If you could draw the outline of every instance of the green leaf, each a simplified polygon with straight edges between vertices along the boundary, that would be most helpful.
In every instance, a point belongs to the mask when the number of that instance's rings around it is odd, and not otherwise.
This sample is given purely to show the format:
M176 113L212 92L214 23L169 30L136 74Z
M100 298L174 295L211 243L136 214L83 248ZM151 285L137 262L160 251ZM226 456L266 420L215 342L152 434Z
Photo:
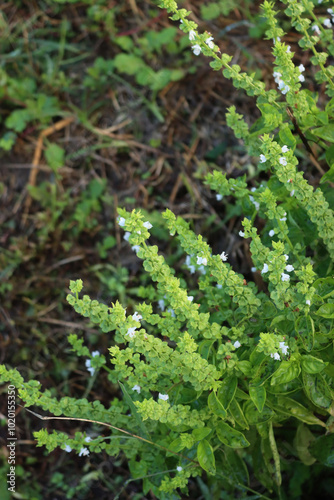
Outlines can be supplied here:
M323 464L328 467L334 467L334 433L319 437L315 442L311 444L310 449L311 454L318 460Z
M211 446L208 441L204 440L198 444L197 451L197 458L200 465L204 470L210 474L215 475L216 471L215 464L215 459L212 447Z
M224 461L224 470L227 466L226 474L230 476L233 482L239 484L249 484L249 476L247 467L244 460L240 457L238 452L231 448L227 447L224 449L224 453L226 462L226 465Z
M264 406L262 411L260 412L253 402L250 400L244 404L243 408L245 417L249 423L249 424L253 425L263 423L269 421L275 415L274 411L269 408L268 406Z
M196 441L200 441L204 439L209 435L212 430L213 429L211 429L207 427L205 427L201 428L193 429L192 434Z
M229 411L231 414L236 423L238 424L241 429L249 429L249 425L239 404L235 398L230 404L229 409Z
M310 352L313 348L314 344L314 322L310 316L300 316L295 322L295 329L298 333L303 344L306 350Z
M221 385L218 390L217 395L218 399L225 409L229 409L228 408L235 395L238 380L236 376L229 376L224 378Z
M249 388L249 394L251 399L257 408L259 412L262 412L266 399L266 391L264 385L256 386L250 385Z
M315 281L312 286L315 288L316 292L316 297L321 300L326 296L331 293L333 293L334 287L334 278L330 277L326 278L320 278Z
M283 123L281 127L279 133L280 140L283 145L287 145L290 149L294 149L296 145L296 139L292 133L287 123Z
M223 419L225 419L227 415L226 411L214 392L211 392L208 398L208 405L210 410L216 415L222 418Z
M279 487L280 486L282 482L280 463L280 458L277 447L275 438L274 436L272 422L270 422L269 427L269 441L274 461L275 471L275 477L276 483Z
M332 401L332 397L330 392L327 387L321 374L315 375L310 374L306 372L303 372L303 377L304 389L307 395L314 405L327 410L331 407Z
M316 136L326 141L330 142L334 142L334 123L330 123L326 125L312 130L311 132Z
M300 459L305 465L309 466L313 464L316 460L311 454L309 450L310 444L316 439L311 432L308 427L301 423L297 429L296 436L294 441L294 445Z
M248 447L250 444L242 433L234 429L224 422L219 422L216 427L217 435L220 441L226 445L232 448L241 448Z
M50 143L52 144L49 144L45 151L45 157L48 164L53 170L57 170L59 168L64 166L65 158L65 152L63 148L54 143Z
M279 411L287 414L293 416L301 421L310 425L319 425L323 427L327 427L321 420L314 416L312 412L296 401L290 398L282 396L277 398L277 411ZM274 407L276 408L276 404Z
M317 315L327 319L333 319L334 317L334 303L328 303L323 305L314 313L317 314Z
M282 361L278 369L274 373L271 379L271 385L282 384L289 382L293 380L299 376L300 370L300 364L296 361Z
M322 360L314 357L310 355L303 355L301 359L302 369L306 372L310 374L315 374L320 372L329 364L327 363L326 363Z
M146 437L144 438L149 439L150 437L145 425L138 413L136 407L133 402L124 385L119 381L119 384L123 393L124 398L128 405L129 405L131 413L135 418L140 429L142 434L141 437Z

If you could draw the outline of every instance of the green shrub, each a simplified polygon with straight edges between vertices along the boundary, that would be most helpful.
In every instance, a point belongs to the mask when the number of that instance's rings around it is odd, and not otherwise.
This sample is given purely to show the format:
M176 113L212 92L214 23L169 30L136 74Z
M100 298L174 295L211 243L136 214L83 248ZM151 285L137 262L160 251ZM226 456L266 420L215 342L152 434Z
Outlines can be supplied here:
M75 334L68 337L74 351L86 359L86 366L92 376L90 385L97 382L99 369L107 370L110 383L119 385L124 398L112 400L108 409L99 402L66 397L58 401L48 390L42 392L37 381L25 382L18 372L1 366L1 380L15 385L26 406L37 405L51 414L97 422L110 428L111 436L91 439L78 432L72 440L65 433L40 431L34 437L51 452L57 447L83 455L104 450L113 457L122 452L127 458L133 478L143 480L143 494L151 490L160 499L180 498L178 491L186 494L189 478L195 477L208 498L236 498L239 490L256 498L300 498L303 483L334 466L334 382L333 329L334 309L334 280L332 276L334 249L333 197L330 190L334 170L333 68L326 65L327 58L334 53L331 25L311 1L286 1L285 13L300 36L299 46L312 56L309 62L319 69L314 78L324 87L327 98L304 88L304 65L294 66L292 49L280 40L285 34L277 22L272 3L264 2L262 11L268 22L267 39L273 39L274 76L279 90L266 90L265 84L231 64L232 57L222 53L209 34L198 34L196 23L187 20L188 11L178 9L175 1L162 0L161 7L167 8L193 43L193 52L214 58L211 66L233 80L234 86L256 97L261 117L251 126L231 107L226 118L238 138L242 138L250 154L258 157L257 172L264 180L250 190L245 177L229 178L218 170L207 176L206 182L216 193L218 200L234 197L236 206L245 214L238 236L247 240L253 261L252 274L264 282L262 290L232 269L225 248L216 256L203 238L189 229L189 224L168 210L163 214L170 236L176 236L185 256L183 275L178 277L155 246L148 245L152 225L139 210L119 210L119 224L126 231L125 237L155 285L139 288L138 295L143 301L130 313L117 301L109 307L87 296L79 297L83 285L81 280L71 282L68 300L76 312L88 318L104 332L114 332L109 351L112 369L107 364L106 353L91 352ZM307 153L318 164L327 162L329 169L321 178L320 185L315 191L301 168L308 163ZM266 221L260 235L256 226L259 220ZM198 278L197 288L189 275L195 273ZM306 70L306 79L311 78L311 70Z

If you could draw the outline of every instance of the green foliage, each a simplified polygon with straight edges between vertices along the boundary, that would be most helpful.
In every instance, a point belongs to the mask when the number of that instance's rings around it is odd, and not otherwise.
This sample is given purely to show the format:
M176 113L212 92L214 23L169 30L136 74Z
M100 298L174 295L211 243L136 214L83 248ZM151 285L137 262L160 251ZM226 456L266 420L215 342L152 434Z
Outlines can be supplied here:
M87 348L84 337L69 335L69 343L78 357L85 357L85 364L92 377L88 387L94 384L101 370L106 370L110 384L119 384L123 399L114 397L107 409L100 401L65 397L58 400L50 390L41 391L39 381L25 381L18 371L0 365L0 381L14 384L27 407L35 405L55 415L86 420L109 428L111 434L90 439L81 432L70 438L67 434L43 429L34 434L39 446L45 446L49 453L58 447L81 454L104 452L115 458L120 452L127 458L133 477L143 479L143 494L151 490L160 499L178 498L187 493L188 480L206 474L208 486L214 483L232 498L236 490L268 498L252 489L249 471L271 497L280 498L300 490L307 478L306 467L333 468L334 394L334 297L332 272L334 255L334 213L326 189L311 186L298 161L306 159L299 147L315 140L329 166L333 167L333 71L327 64L327 53L318 51L318 42L333 55L333 43L322 23L313 31L310 22L316 20L313 1L286 0L285 13L301 36L298 45L313 52L311 63L320 68L315 79L324 85L328 103L319 105L317 93L302 88L304 68L294 66L292 50L281 40L285 33L278 23L273 3L264 1L262 9L267 22L266 38L273 39L274 75L279 90L266 90L265 83L246 73L215 45L208 34L198 34L196 23L187 19L189 12L178 7L175 1L161 0L160 7L165 7L193 43L193 51L213 58L211 66L233 81L234 86L255 97L261 117L250 126L233 105L228 111L227 122L252 155L259 156L257 172L263 174L263 181L249 190L247 177L228 178L226 173L215 171L206 176L206 183L222 198L229 198L245 216L238 237L246 239L261 288L233 270L225 251L216 256L203 237L194 233L187 222L167 209L163 215L163 222L171 237L175 237L185 259L183 274L177 275L156 246L148 243L152 226L142 211L119 209L118 223L126 232L126 238L151 281L137 292L143 300L130 314L118 299L109 306L86 295L80 296L83 286L82 280L71 281L67 302L103 332L110 334L110 369L105 355ZM184 75L182 68L154 71L143 59L160 53L165 43L177 52L174 27L138 40L137 48L125 37L118 41L123 52L110 61L99 59L89 70L85 84L88 88L101 78L106 82L114 70L134 76L138 83L156 91ZM25 82L34 95L23 110L14 110L5 122L8 129L20 133L30 121L46 119L57 114L58 101L36 92L30 79ZM91 213L100 211L106 183L93 179L83 193L73 215L78 233L97 224ZM43 206L50 206L49 228L58 226L69 199L59 199L56 186L42 186L31 188L31 196ZM50 165L57 172L64 160L64 150L50 143L45 153ZM98 248L103 259L117 240L109 235ZM285 459L287 443L300 475L299 480ZM202 11L208 19L217 15L221 1ZM188 270L196 274L198 287L188 284ZM12 136L3 136L4 149L10 147ZM283 471L292 479L287 487L282 480ZM26 91L21 80L18 90L24 98ZM42 228L39 236L47 238L47 230ZM331 175L322 178L322 185L331 180ZM9 80L8 94L15 84ZM93 18L99 18L99 11L94 11Z

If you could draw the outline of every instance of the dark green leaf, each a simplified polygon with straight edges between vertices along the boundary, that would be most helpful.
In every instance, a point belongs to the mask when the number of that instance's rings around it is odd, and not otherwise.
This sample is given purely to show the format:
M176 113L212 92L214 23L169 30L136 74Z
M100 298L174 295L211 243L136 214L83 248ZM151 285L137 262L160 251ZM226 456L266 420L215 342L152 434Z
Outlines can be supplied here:
M243 448L249 446L250 444L242 433L234 429L224 422L219 422L216 427L217 436L221 442L228 446L232 448Z
M334 467L334 433L319 437L315 442L311 444L310 449L311 454L318 460L323 464L328 467Z
M236 376L229 376L224 378L221 385L218 390L217 395L218 399L225 409L228 409L229 405L233 399L235 395L238 380Z
M249 394L251 399L257 408L259 412L262 412L266 399L266 391L264 385L256 386L250 385L249 388Z
M210 410L216 415L224 419L226 418L227 414L226 410L224 408L218 399L214 392L211 392L208 398L208 405Z
M300 372L300 364L296 361L282 361L278 369L276 370L271 379L271 385L282 384L289 382L297 378Z

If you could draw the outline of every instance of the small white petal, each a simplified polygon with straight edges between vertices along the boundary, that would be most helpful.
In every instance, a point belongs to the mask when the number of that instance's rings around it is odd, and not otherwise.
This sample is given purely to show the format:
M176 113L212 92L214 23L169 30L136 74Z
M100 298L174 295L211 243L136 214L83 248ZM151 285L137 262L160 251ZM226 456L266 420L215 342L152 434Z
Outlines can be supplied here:
M79 457L84 456L90 455L89 454L90 452L89 451L85 446L83 449L82 447L79 453Z
M298 79L302 84L305 80L305 79L304 75L300 74L302 75L299 75Z
M132 327L130 328L129 328L126 335L129 335L130 339L131 338L135 337L135 332L137 327Z
M144 224L143 222L143 226L147 229L151 229L153 227L151 223L148 221L147 220Z
M223 199L223 195L219 194L216 194L216 199L217 201L221 201Z
M288 265L285 267L286 271L290 272L294 271L294 269L293 265Z
M180 466L177 466L177 471L180 472L184 469Z
M220 255L221 260L223 261L227 261L228 257L228 254L227 254L223 251Z
M274 229L270 230L268 234L269 234L270 237L273 237L275 235L275 231L273 230Z
M287 165L287 161L284 157L280 157L279 162L281 165L285 166Z
M289 148L285 145L284 145L281 150L282 150L282 153L285 153L289 151Z
M281 275L281 279L284 283L284 281L288 281L290 280L290 276L288 274L282 273Z
M245 235L245 233L244 232L240 230L238 234L239 234L240 237L244 237Z
M266 162L266 158L264 154L260 154L260 162L262 163Z
M222 285L221 284L217 284L216 287L218 289L222 289Z
M187 297L188 301L192 302L194 297L193 296L189 296Z
M191 41L195 39L196 35L196 32L193 30L192 29L189 33L189 40L191 40Z
M235 341L233 345L236 349L240 347L241 347L241 343L239 341Z
M294 194L296 192L294 191L296 190L292 190L290 193L291 198Z
M139 395L141 391L141 387L140 386L136 384L132 389L133 391L137 391L138 393Z
M306 304L310 306L311 304L310 300L306 300Z
M65 451L69 453L73 450L72 449L68 444L66 444L64 450Z
M126 221L125 218L121 217L119 218L118 219L118 224L122 227L124 227Z
M201 48L200 45L196 44L193 46L192 47L192 48L194 55L198 56L201 52Z
M129 241L129 239L131 235L131 233L130 232L126 232L124 235L124 240Z
M251 267L251 270L253 273L257 271L257 268L255 267Z
M159 399L166 401L170 398L169 397L166 393L166 395L159 393Z
M165 303L164 299L160 299L159 301L158 299L158 304L160 309L162 310L160 311L164 311L165 309Z
M261 274L264 274L268 272L268 264L265 263L261 272Z
M279 347L284 355L288 353L288 351L289 347L284 343L286 342L280 342L279 345Z
M286 254L284 254L284 255L286 262L289 258L290 257Z
M328 28L331 28L332 26L330 19L326 19L323 21L323 25Z

